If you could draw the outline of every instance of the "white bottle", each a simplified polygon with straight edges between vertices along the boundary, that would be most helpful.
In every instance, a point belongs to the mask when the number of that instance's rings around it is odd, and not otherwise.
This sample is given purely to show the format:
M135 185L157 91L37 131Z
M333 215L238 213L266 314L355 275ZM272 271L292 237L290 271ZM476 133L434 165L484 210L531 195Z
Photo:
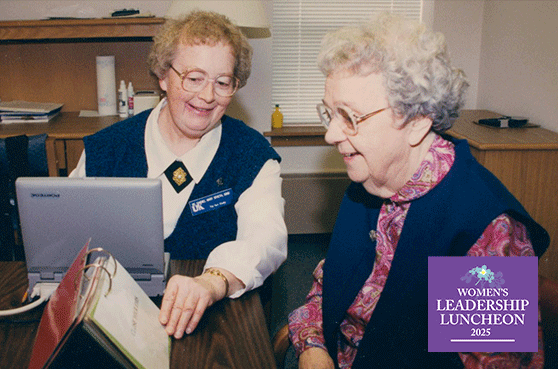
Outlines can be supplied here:
M128 85L127 91L128 103L128 114L129 116L133 116L134 114L134 90L131 81L130 81Z
M121 80L120 85L118 92L118 110L120 118L124 118L128 117L128 104L127 91L126 86L124 80Z

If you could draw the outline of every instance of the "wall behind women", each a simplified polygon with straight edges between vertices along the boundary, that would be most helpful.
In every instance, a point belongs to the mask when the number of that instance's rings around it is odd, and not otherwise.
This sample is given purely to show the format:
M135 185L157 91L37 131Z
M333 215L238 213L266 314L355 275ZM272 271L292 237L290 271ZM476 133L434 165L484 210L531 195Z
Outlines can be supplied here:
M558 87L558 65L558 34L551 29L558 21L558 2L552 0L542 1L523 0L511 1L479 0L425 0L425 22L445 34L453 63L464 70L471 84L467 96L466 109L488 109L504 114L525 116L551 130L558 132ZM148 1L48 1L0 0L0 20L39 19L52 16L107 17L113 9L137 8L144 12L150 12L156 16L164 16L171 1L166 0ZM249 125L261 132L269 131L271 123L270 118L275 101L271 101L271 68L273 61L271 55L272 38L250 40L254 50L252 74L246 86L238 92L227 113L243 120ZM277 149L283 158L282 168L284 173L345 172L345 167L336 150L329 147L282 147ZM272 0L265 0L269 16L272 9Z
M495 1L486 1L484 9L479 87L478 108L487 108L510 115L525 116L551 130L558 132L558 33L555 28L558 21L558 2L550 0L544 1Z
M448 1L435 0L433 28L445 33L454 63L465 70L472 84L467 99L478 109L487 109L507 115L526 116L533 122L558 133L558 34L555 30L555 25L558 21L558 2L551 0L502 1L492 0L477 1L459 0Z

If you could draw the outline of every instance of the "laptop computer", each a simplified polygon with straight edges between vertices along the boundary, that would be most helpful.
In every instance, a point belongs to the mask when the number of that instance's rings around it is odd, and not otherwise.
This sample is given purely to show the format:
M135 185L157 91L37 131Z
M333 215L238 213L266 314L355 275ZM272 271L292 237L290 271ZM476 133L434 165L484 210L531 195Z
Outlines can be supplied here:
M137 178L95 178L39 177L21 177L16 180L16 190L23 242L29 281L29 292L39 282L59 282L84 244L91 238L90 248L100 247L110 252L127 270L148 295L153 297L162 295L165 287L168 261L168 256L164 252L161 182L157 179Z

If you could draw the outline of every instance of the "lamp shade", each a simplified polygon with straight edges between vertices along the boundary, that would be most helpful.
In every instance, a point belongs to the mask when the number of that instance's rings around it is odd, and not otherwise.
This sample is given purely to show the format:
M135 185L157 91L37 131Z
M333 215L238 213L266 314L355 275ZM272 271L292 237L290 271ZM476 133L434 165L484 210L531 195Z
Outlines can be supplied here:
M171 18L175 18L183 14L188 13L194 10L200 10L217 12L226 16L236 25L240 27L255 28L269 28L270 24L263 4L261 0L204 0L200 1L182 0L172 0L169 9L167 10L166 17Z

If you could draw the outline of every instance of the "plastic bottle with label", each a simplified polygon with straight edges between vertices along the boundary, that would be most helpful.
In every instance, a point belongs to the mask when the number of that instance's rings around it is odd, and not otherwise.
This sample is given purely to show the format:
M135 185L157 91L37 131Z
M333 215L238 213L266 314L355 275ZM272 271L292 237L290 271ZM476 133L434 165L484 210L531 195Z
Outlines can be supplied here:
M124 80L120 80L120 86L118 92L118 110L120 118L124 118L128 117L128 104L127 91L126 86Z
M272 128L275 129L282 128L283 126L283 115L280 109L279 104L277 104L276 103L274 112L272 114Z
M127 89L128 107L127 105L128 111L128 116L133 116L134 114L134 91L133 86L131 80L128 85Z

